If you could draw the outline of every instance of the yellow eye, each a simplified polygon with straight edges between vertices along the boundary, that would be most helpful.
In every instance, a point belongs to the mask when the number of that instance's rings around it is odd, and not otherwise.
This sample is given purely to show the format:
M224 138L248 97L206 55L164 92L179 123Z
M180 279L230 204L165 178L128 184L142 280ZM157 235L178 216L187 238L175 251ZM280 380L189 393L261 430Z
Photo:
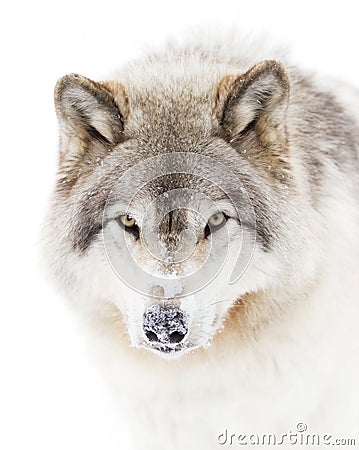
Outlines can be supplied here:
M217 213L215 214L214 214L209 218L208 223L210 227L217 228L221 226L226 222L226 218L224 214L222 213Z
M119 218L124 227L129 228L133 228L136 224L136 223L135 219L128 215L123 215L119 217Z
M204 232L204 236L207 237L212 233L216 231L222 227L226 223L228 218L224 213L219 212L214 214L209 218L209 219L205 228Z
M122 228L127 232L131 234L135 237L136 241L140 236L140 231L135 219L130 215L121 215L116 218L117 223L120 225L121 229Z

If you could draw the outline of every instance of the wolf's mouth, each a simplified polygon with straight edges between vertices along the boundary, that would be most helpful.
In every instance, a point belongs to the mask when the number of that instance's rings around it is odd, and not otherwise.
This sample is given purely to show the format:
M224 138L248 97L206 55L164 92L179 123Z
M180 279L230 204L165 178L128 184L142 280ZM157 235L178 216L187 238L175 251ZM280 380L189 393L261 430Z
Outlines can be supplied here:
M187 341L186 343L176 344L169 344L153 343L143 342L140 347L150 351L160 356L169 358L178 357L184 354L194 350L201 345L193 345Z
M156 345L146 345L146 348L151 349L165 353L175 353L181 351L186 348L185 346L181 345L170 346L158 344Z

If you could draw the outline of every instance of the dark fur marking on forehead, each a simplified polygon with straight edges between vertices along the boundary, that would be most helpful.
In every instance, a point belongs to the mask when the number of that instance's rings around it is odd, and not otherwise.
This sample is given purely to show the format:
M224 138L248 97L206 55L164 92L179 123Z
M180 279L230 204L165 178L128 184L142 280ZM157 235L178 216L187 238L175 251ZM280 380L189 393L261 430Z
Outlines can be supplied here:
M170 237L178 236L181 232L187 228L188 223L187 218L187 214L185 209L179 209L177 210L169 211L163 218L160 224L159 228L159 232L161 236Z

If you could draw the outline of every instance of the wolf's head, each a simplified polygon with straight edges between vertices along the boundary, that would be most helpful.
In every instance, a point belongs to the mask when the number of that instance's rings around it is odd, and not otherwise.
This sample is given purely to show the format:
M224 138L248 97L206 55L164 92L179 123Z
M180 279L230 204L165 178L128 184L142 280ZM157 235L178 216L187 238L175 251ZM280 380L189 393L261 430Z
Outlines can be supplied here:
M289 81L284 68L276 61L264 61L247 70L212 65L187 63L184 57L171 62L151 61L128 72L121 81L95 82L78 75L64 76L56 86L55 99L60 128L59 176L47 228L47 240L53 270L73 302L85 313L120 316L133 346L146 348L164 356L182 354L186 351L208 344L230 314L237 314L238 328L257 327L257 321L268 320L276 299L259 305L251 296L285 283L293 273L292 255L300 256L300 245L286 237L295 224L296 210L288 200L296 188L290 161L286 118L289 95Z

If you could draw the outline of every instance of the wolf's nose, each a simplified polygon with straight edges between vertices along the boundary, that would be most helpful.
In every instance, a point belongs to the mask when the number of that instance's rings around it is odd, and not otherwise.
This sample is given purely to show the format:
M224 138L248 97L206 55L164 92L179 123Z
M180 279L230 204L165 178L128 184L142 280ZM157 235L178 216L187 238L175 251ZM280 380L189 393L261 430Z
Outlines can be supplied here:
M143 317L143 329L146 336L149 341L164 344L175 343L179 343L186 337L188 330L188 321L186 313L178 308L166 308L156 304L147 309Z

